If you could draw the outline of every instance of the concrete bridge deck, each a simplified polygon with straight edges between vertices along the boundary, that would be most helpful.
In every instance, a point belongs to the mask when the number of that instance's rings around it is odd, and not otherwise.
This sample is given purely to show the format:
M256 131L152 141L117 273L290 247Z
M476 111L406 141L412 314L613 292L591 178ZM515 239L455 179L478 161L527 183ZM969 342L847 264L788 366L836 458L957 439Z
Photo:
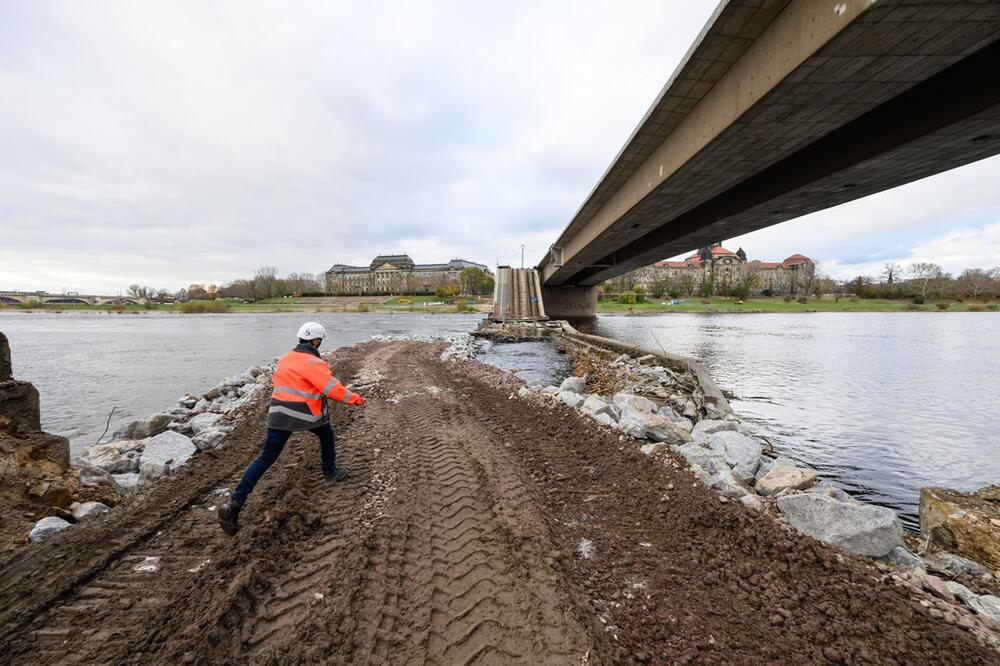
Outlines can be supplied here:
M595 285L618 274L725 238L739 235L1000 153L1000 87L995 84L1000 67L1000 2L957 0L907 1L734 0L722 3L673 76L589 196L539 265L551 316L564 316L559 299L592 299L592 290L579 295L552 287Z

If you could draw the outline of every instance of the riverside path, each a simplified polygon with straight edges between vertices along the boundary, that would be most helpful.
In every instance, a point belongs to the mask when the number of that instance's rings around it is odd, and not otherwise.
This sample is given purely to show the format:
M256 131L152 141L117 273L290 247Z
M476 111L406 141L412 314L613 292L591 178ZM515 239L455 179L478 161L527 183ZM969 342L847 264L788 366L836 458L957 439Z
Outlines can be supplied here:
M322 485L312 436L295 436L249 500L238 536L230 539L219 530L215 512L263 440L264 402L242 420L222 448L197 456L173 476L127 499L106 516L0 556L0 653L5 664L181 663L492 664L730 663L997 664L998 654L978 646L967 633L934 619L869 565L783 528L733 502L723 502L670 457L657 461L639 454L635 443L557 403L517 397L514 378L475 361L442 362L440 344L397 342L368 343L339 350L330 357L340 377L356 377L369 404L363 410L334 410L340 460L353 471L349 480L330 489Z

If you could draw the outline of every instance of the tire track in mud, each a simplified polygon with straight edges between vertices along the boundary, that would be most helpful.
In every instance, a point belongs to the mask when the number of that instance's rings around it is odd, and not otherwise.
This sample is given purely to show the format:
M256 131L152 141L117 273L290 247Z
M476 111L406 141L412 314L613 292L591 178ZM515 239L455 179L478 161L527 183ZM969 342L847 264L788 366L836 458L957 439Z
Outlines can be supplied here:
M565 663L584 654L588 642L581 628L565 615L552 610L553 602L538 604L538 596L546 594L565 603L556 587L539 588L528 572L546 564L515 549L519 542L504 520L494 493L500 490L469 451L470 443L484 440L483 423L469 420L450 378L434 377L445 389L427 386L426 369L421 362L419 375L412 358L400 358L389 364L393 389L403 396L395 405L387 404L382 419L395 423L395 445L404 453L398 474L399 486L383 530L375 532L385 551L372 569L393 582L402 567L401 585L380 599L368 598L369 612L395 619L390 627L382 627L355 652L353 662L385 663L389 654L379 647L393 645L395 661L437 664L496 663Z

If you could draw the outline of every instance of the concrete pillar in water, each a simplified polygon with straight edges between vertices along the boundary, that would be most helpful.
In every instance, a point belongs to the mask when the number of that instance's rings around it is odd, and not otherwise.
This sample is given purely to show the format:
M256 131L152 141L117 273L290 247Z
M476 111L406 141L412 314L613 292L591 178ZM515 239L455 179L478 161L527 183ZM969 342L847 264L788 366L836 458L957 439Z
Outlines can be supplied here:
M542 286L542 296L546 313L550 319L562 319L592 317L596 316L597 296L597 286L551 287Z

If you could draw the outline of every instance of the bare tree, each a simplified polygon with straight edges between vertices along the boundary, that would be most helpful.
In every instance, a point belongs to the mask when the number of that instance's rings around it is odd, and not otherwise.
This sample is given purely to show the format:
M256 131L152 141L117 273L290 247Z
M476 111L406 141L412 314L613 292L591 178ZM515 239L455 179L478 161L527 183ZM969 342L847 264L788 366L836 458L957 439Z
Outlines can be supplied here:
M277 278L277 268L270 266L265 266L258 269L255 273L253 279L254 295L256 299L264 299L276 296Z
M884 277L887 285L893 285L896 280L898 280L903 271L902 266L894 262L889 262L884 265L882 274Z
M201 300L206 298L207 292L203 286L199 284L193 283L188 287L186 296L188 300Z
M928 292L935 284L935 282L940 281L944 274L940 266L936 264L928 262L915 262L910 265L909 270L911 280L914 284L914 290L921 298L925 298Z
M976 268L971 268L963 271L958 280L958 286L962 291L966 295L973 298L978 298L984 294L995 282L997 278L997 274L1000 274L1000 269L987 270Z

